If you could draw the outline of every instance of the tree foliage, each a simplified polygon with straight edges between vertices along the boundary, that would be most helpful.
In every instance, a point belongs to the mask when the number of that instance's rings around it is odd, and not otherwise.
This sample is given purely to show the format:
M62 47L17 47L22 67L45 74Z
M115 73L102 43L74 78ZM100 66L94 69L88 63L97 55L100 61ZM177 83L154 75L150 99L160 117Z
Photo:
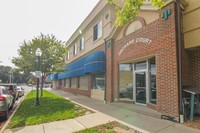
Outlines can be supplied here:
M0 79L2 83L10 83L8 82L17 83L26 83L28 81L30 74L27 74L19 72L18 69L12 68L8 66L0 66Z
M8 66L0 66L0 79L2 83L9 83L9 80L10 72L12 68Z
M27 41L23 41L21 44L20 49L18 49L18 51L19 57L15 57L12 61L14 65L18 67L19 71L23 71L24 73L28 73L33 72L37 70L37 64L38 64L36 55L35 54L36 49L39 48L40 48L42 52L41 59L40 71L44 72L43 73L43 75L50 72L56 71L61 69L65 62L65 57L66 49L64 46L64 42L57 39L56 38L54 35L45 35L41 33L40 35L36 37L31 40Z
M117 20L115 24L117 26L122 26L130 21L134 20L134 19L138 14L140 10L140 8L144 3L147 0L106 0L110 3L115 3L116 5L117 14L116 12L116 14ZM157 8L161 8L165 5L164 4L163 0L151 0L151 2L152 6L156 6ZM122 8L119 4L116 4L118 2L123 2L124 3Z

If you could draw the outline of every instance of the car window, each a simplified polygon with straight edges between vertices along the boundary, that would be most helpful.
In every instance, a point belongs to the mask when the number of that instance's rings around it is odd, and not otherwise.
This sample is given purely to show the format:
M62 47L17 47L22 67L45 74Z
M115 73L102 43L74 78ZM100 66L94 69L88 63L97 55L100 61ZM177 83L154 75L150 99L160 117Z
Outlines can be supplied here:
M9 93L7 89L2 89L3 94L4 94L8 95Z
M12 90L13 90L13 86L11 85L9 89Z
M0 85L1 86L5 88L5 89L9 89L11 87L4 85Z

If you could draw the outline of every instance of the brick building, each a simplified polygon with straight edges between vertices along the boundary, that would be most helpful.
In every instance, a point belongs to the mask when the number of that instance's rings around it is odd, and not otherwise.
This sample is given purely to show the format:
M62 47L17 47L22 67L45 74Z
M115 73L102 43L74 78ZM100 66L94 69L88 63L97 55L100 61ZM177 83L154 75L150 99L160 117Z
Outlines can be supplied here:
M66 44L68 50L66 54L66 71L61 74L50 75L54 88L82 95L108 102L123 102L145 106L153 109L167 116L174 118L178 120L182 109L180 102L182 97L180 91L183 86L187 86L191 84L195 84L199 85L199 78L188 77L189 73L188 67L192 67L191 71L192 75L199 77L198 70L200 53L198 54L200 49L197 48L192 52L183 47L183 41L180 41L179 37L183 38L183 34L180 34L178 29L181 27L179 21L182 16L178 17L177 3L172 0L167 0L166 5L161 9L157 9L150 4L149 0L146 0L145 4L141 7L141 10L135 20L122 27L115 27L114 24L116 17L115 5L108 4L106 0L100 0L99 2L70 38ZM183 18L183 22L186 21L188 20ZM184 62L180 62L184 58Z

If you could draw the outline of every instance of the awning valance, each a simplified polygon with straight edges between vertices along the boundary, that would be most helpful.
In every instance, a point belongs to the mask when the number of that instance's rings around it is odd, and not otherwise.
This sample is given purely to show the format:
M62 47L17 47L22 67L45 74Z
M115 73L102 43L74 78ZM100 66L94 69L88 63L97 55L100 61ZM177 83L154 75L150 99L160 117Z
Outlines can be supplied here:
M58 74L51 74L48 76L48 80L57 80L58 78Z
M100 72L105 72L105 55L103 51L99 52L101 51L97 52L96 52L90 55L85 59L84 68L84 73Z
M99 72L105 72L105 55L104 51L97 51L85 57L74 62L70 64L65 67L66 69L66 71L60 74L58 74L58 79L62 79L72 77L85 75L84 74Z

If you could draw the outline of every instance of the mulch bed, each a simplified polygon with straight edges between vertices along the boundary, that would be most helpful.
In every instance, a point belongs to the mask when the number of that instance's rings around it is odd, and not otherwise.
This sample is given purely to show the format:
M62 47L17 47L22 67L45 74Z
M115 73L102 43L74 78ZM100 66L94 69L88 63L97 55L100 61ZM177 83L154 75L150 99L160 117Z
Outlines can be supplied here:
M186 123L185 121L183 125L193 128L198 129L200 130L200 115L197 115L195 116L193 121L190 121L189 118L186 120Z

